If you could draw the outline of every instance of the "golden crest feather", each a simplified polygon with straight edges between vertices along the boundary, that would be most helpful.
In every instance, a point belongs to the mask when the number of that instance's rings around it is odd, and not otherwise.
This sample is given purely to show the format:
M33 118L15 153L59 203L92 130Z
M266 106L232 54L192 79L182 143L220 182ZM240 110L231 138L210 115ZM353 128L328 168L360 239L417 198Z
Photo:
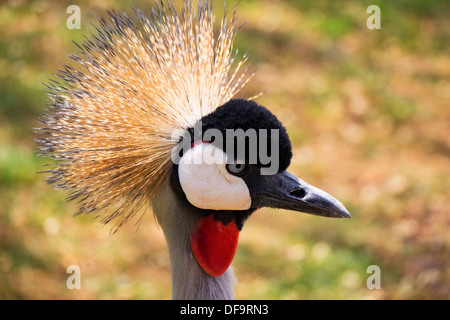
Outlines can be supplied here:
M79 208L77 214L94 213L99 215L103 224L114 220L113 232L118 230L125 222L137 214L142 207L147 208L170 172L171 164L171 151L179 141L171 137L174 132L192 127L200 119L228 101L245 85L252 76L241 70L246 60L234 61L233 41L237 31L235 10L230 21L222 19L217 38L214 34L214 20L211 1L199 1L196 11L190 1L184 1L181 11L177 12L170 1L164 2L160 1L149 17L135 8L135 19L117 11L109 12L108 20L101 18L95 35L78 45L81 53L70 56L76 61L77 67L64 65L57 75L59 81L51 80L47 86L49 99L47 114L41 119L45 126L36 130L40 153L54 159L54 168L46 171L52 173L47 181L57 188L69 190L69 200L78 200Z

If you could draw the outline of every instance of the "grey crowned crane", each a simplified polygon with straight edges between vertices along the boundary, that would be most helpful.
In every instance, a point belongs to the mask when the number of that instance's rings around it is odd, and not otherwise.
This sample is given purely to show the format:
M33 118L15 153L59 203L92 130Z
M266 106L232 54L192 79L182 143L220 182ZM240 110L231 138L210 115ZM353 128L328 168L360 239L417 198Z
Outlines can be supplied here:
M238 28L235 11L230 21L223 17L216 37L214 31L211 1L199 1L197 9L188 1L184 1L181 11L177 12L171 2L159 1L148 17L135 8L136 18L132 19L124 13L110 12L108 19L101 18L95 35L78 45L79 53L71 55L75 66L66 65L48 85L49 106L41 121L45 125L37 130L40 153L53 159L47 182L69 191L68 200L78 200L79 208L77 214L96 214L103 223L113 223L112 231L116 232L124 223L137 216L139 224L146 208L151 207L167 241L171 263L173 299L234 299L234 277L231 265L244 222L257 208L266 207L287 209L321 216L350 218L350 214L338 200L287 172L292 157L291 144L285 128L269 110L253 101L233 98L251 77L243 67L247 58L238 61L233 51L233 41Z

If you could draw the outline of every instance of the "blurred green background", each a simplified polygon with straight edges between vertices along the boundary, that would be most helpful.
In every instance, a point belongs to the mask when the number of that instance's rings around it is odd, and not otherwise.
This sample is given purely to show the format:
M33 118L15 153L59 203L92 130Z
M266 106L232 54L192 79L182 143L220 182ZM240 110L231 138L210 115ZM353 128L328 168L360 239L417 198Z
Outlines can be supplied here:
M450 197L450 2L422 0L370 1L243 1L238 6L240 21L248 23L237 33L236 46L240 52L249 52L251 67L257 71L255 77L240 95L246 97L265 92L257 101L272 110L286 126L294 145L294 156L290 171L310 183L325 190L342 201L352 214L352 220L325 219L298 213L265 209L253 214L244 227L234 264L239 283L235 293L239 299L450 299ZM171 294L170 268L165 241L151 214L146 215L138 231L132 223L113 236L89 216L74 218L75 204L65 202L65 193L44 184L44 175L36 174L48 160L37 157L31 128L39 126L37 119L42 114L46 99L43 86L63 63L70 63L67 53L78 51L71 40L80 41L94 29L93 24L110 9L123 9L131 13L130 2L109 0L87 1L2 1L0 9L0 299L169 299ZM381 30L370 30L366 28L367 8L371 3L381 7ZM68 30L66 9L71 3L81 7L81 30ZM74 264L81 267L81 290L66 289L67 267ZM381 270L381 290L369 290L366 286L369 265L378 265ZM134 1L134 5L148 12L154 1ZM214 1L217 16L223 13L223 1ZM235 3L228 1L230 11Z

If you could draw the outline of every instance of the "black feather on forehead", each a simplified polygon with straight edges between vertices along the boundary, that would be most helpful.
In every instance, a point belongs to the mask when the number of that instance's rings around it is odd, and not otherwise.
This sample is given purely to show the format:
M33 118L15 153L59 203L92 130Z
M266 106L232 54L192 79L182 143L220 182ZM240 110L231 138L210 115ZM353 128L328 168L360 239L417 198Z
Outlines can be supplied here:
M267 129L267 149L270 157L271 143L271 129L277 129L280 137L276 143L278 144L279 160L279 171L283 171L289 166L292 156L292 146L289 137L285 128L275 115L266 108L253 101L241 99L233 99L218 108L213 112L201 118L203 134L207 129L216 129L221 132L224 140L226 139L226 129L234 130L241 129L245 132L249 129L253 129L257 132L258 143L257 150L259 155L260 138L263 138L259 135L260 129ZM248 149L249 151L248 141L246 141L246 160L248 160ZM222 148L227 152L225 143L224 143ZM263 164L258 162L259 166Z

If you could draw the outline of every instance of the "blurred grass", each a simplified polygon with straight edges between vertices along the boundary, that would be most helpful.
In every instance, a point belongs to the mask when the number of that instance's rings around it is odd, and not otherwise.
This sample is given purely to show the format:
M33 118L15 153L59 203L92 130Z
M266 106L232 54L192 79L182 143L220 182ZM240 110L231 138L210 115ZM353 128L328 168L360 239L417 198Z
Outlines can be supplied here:
M236 292L239 299L450 299L449 213L450 137L450 47L450 3L443 1L407 0L395 1L267 1L245 0L238 5L239 18L247 23L238 34L236 45L240 52L248 52L256 75L242 95L251 96L259 92L267 92L257 101L275 112L287 127L294 144L294 157L290 171L341 199L353 216L352 220L341 221L266 209L255 213L244 227L234 264L239 281ZM132 224L112 237L90 217L72 217L76 206L64 202L65 193L47 187L38 174L46 160L36 157L31 128L39 125L36 119L42 114L46 99L42 86L76 48L71 42L89 34L98 17L113 8L130 10L128 3L113 0L68 2L14 0L0 6L0 289L0 299L72 299L99 298L170 299L170 272L165 240L149 212L137 232ZM71 4L80 5L82 14L82 30L66 29L66 7ZM71 264L80 265L82 272L82 290L66 289L66 269ZM368 30L366 8L373 3L381 7L381 30ZM366 268L373 263L381 267L381 290L368 290ZM135 1L135 6L149 11L147 1ZM221 1L214 3L218 16L223 12Z

